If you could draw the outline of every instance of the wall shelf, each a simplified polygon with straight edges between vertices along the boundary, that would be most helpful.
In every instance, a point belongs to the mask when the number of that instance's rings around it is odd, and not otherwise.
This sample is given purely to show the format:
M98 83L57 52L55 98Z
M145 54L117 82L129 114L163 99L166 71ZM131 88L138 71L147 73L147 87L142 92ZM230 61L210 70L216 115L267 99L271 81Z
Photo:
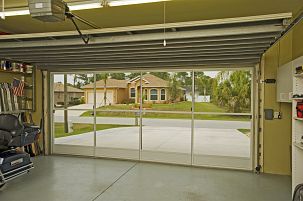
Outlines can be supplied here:
M1 61L0 71L0 75L1 73L5 79L0 81L0 83L7 83L11 85L9 86L12 86L13 80L16 79L22 81L25 85L23 89L23 96L13 96L13 94L12 94L10 99L7 99L12 101L13 107L9 109L7 106L6 109L3 105L3 101L0 101L0 114L10 114L8 113L14 114L28 111L35 112L36 106L35 98L36 94L35 89L36 82L35 80L36 74L36 70L35 66L32 66L28 64L15 62L15 65L22 65L22 70L23 68L25 72L21 72L19 69L14 71L12 70L8 70L4 69L3 62ZM8 111L10 110L14 110L16 109L18 111ZM10 65L13 66L13 64Z
M292 125L292 142L293 140L292 147L292 190L294 191L295 187L299 184L303 184L303 144L298 140L301 140L303 136L303 118L298 118L297 113L297 109L296 109L298 102L302 102L303 101L303 97L298 97L300 98L292 98L293 102L292 103L292 118L293 116ZM297 94L299 95L303 94L303 74L297 74L293 74L293 94ZM292 66L293 72L294 72L295 72L297 67L303 65L303 56L302 56L293 61L292 62Z
M30 76L33 74L31 73L22 72L16 71L4 70L0 69L0 73L6 73L13 74L17 74L25 76Z
M295 74L294 77L299 77L303 78L303 73L299 74Z
M303 152L303 144L301 143L294 142L293 145L298 148L302 150Z

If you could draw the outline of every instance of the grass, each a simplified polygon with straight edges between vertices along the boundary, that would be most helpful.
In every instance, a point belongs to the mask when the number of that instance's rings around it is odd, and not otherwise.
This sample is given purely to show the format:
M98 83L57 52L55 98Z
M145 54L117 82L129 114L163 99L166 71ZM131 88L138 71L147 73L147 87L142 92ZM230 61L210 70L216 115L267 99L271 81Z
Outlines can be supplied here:
M73 124L73 129L74 131L70 133L65 133L64 130L64 124L62 123L55 123L55 138L59 138L68 136L77 135L94 131L94 127L93 124ZM124 125L106 124L96 124L96 129L97 131L109 129L115 128L126 127L131 127L131 125Z
M164 104L153 104L152 107L147 110L158 111L164 111L187 112L191 112L192 105L191 102L178 102L180 103ZM219 120L242 121L248 121L251 119L247 116L242 116L220 115L215 115L195 114L195 119L202 120ZM192 118L191 114L170 114L158 112L159 113L150 113L146 112L143 116L145 118L173 119L190 119ZM225 113L227 109L221 108L211 103L195 103L195 112L212 112ZM135 117L134 112L125 112L103 111L97 111L97 117L124 117L126 118ZM136 110L132 104L128 105L124 105L114 105L110 106L102 107L102 110ZM87 111L80 116L92 116L92 111Z
M251 132L251 130L249 129L236 129L245 135L249 137Z

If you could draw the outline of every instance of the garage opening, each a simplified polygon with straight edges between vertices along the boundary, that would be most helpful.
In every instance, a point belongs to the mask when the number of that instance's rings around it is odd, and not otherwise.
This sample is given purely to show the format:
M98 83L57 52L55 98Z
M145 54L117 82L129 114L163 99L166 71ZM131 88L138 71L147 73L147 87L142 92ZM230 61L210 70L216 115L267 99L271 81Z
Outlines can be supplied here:
M53 99L55 110L53 118L54 153L85 155L91 155L99 157L106 157L193 165L214 166L247 169L252 169L252 143L253 137L252 127L253 123L251 118L252 114L252 69L245 68L241 69L201 70L182 71L178 70L172 71L137 71L125 73L121 72L96 72L85 74L53 74ZM67 84L66 91L63 90Z

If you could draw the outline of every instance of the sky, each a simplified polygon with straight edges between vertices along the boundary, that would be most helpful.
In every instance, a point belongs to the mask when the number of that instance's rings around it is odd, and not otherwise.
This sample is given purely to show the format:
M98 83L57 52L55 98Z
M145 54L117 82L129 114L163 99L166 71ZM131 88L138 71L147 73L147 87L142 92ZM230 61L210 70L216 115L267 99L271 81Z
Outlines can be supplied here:
M217 75L219 71L204 71L204 74L212 78L216 77L216 75Z

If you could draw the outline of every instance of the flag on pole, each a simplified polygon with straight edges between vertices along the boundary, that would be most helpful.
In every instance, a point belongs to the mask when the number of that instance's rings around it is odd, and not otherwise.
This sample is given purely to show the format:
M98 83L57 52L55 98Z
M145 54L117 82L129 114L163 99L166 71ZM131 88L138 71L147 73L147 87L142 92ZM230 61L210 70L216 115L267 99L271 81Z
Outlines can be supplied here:
M14 79L13 82L12 91L14 95L19 96L23 96L24 92L24 86L25 86L24 82L21 81L17 79Z

